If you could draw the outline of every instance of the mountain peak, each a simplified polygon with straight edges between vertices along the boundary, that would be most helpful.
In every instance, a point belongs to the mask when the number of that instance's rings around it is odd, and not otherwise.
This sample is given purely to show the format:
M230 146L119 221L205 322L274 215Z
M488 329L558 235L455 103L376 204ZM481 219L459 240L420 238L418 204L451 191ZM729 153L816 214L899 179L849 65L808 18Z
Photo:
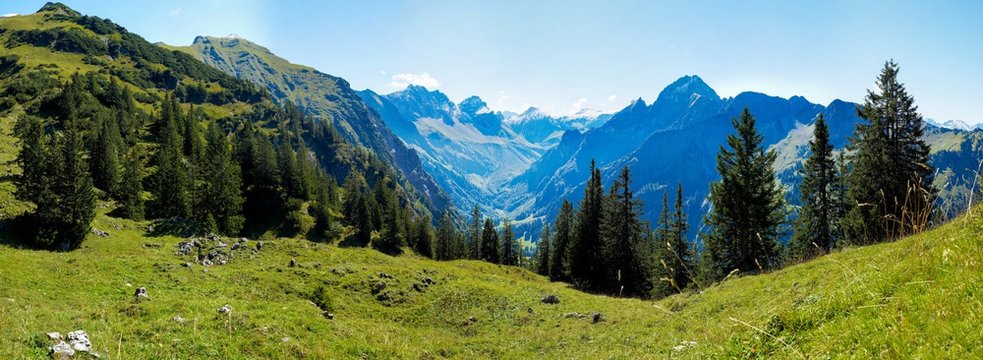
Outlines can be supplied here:
M699 97L704 97L716 100L720 99L717 93L710 87L697 75L688 75L680 78L666 87L660 94L657 101L670 98L674 99L689 100L695 95Z
M468 114L475 114L487 112L490 112L486 104L480 97L476 96L470 96L459 103L458 106L461 111Z
M81 16L81 13L77 12L66 5L60 2L48 2L40 8L36 13L48 12L52 12L64 15L73 16Z

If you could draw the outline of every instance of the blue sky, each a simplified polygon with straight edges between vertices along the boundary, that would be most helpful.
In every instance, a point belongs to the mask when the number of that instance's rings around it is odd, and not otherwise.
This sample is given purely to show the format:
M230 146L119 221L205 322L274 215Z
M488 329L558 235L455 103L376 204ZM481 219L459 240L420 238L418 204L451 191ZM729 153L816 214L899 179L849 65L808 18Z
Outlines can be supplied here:
M637 97L652 101L663 87L682 75L697 74L724 97L748 90L783 96L802 95L812 101L825 104L835 98L860 101L886 59L894 58L902 67L901 76L925 116L939 120L960 119L970 123L983 123L983 23L983 1L502 1L225 1L221 0L121 1L67 1L68 5L84 13L109 18L152 41L188 45L199 34L219 36L235 33L265 46L286 59L346 78L356 89L369 88L386 94L411 81L441 90L457 101L471 95L480 95L492 108L517 111L533 104L558 115L585 107L615 111ZM45 1L22 1L0 4L0 13L26 13L36 11Z

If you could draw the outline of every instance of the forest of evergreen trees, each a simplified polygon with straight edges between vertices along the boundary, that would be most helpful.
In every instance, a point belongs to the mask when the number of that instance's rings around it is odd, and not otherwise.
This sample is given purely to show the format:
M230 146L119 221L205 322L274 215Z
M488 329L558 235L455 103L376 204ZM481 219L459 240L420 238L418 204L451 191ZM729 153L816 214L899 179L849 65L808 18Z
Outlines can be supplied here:
M64 88L19 119L14 129L22 148L16 161L23 173L15 179L17 199L35 204L35 209L17 219L20 235L35 246L67 250L78 247L89 232L98 200L116 204L110 215L134 220L165 219L183 223L195 233L216 233L231 236L275 231L276 235L303 236L322 242L345 238L345 245L372 246L389 253L398 253L408 246L425 256L433 256L434 233L428 217L416 211L389 169L367 151L348 146L334 128L309 119L295 106L261 109L239 118L212 119L199 107L183 107L174 93L169 91L150 114L137 107L131 92L114 78L94 73L73 76ZM308 141L329 150L330 159L319 159L307 146ZM346 182L339 188L335 179L342 175ZM338 162L358 165L324 167Z
M732 120L734 131L716 156L720 180L711 184L708 211L698 240L688 242L683 187L677 184L671 208L669 190L664 195L661 215L655 226L640 220L643 204L633 196L631 171L625 166L605 191L600 170L592 163L584 194L577 206L564 200L557 217L543 228L534 257L527 259L508 218L497 224L474 207L468 223L459 228L451 211L433 218L414 209L394 175L366 150L348 147L333 127L309 119L295 106L273 107L230 118L212 119L200 107L183 106L170 91L149 114L136 105L129 90L114 79L98 74L75 75L61 91L21 118L14 128L22 149L16 161L24 172L15 179L17 198L37 206L18 220L23 237L39 247L66 249L78 247L89 232L97 201L111 201L116 207L109 215L136 220L165 219L185 222L198 231L229 235L258 234L271 230L282 236L303 236L318 241L340 241L342 246L370 246L392 255L408 249L436 260L475 259L500 264L527 267L555 281L567 281L586 291L623 296L660 297L716 282L737 273L756 273L825 254L840 246L883 242L923 230L931 224L935 192L926 143L921 140L924 125L912 98L898 80L898 64L887 62L857 113L866 121L857 127L847 149L833 149L824 117L817 117L809 157L802 168L801 207L792 210L774 174L775 153L764 148L750 108ZM318 157L307 144L329 149L334 158ZM330 165L341 162L362 164L344 167Z
M928 162L929 148L921 138L925 125L904 86L898 80L898 64L888 61L877 79L877 88L869 91L858 113L866 122L858 125L847 149L834 149L830 142L828 126L822 116L817 117L809 157L802 167L801 206L795 210L785 203L785 194L774 174L775 153L764 148L750 108L731 121L735 130L718 153L717 164L720 180L711 184L709 199L711 207L703 220L704 227L697 241L690 242L684 237L689 225L682 210L684 203L681 187L677 186L674 207L670 210L668 193L664 196L661 215L654 229L639 220L641 204L631 196L629 168L624 168L605 196L599 171L593 165L582 200L577 208L565 201L552 225L544 227L531 269L554 280L569 281L586 291L625 296L660 297L716 282L738 273L758 273L819 256L845 245L862 245L892 240L923 230L932 224L936 189L932 188L933 171ZM784 246L780 240L790 234L790 240ZM797 211L794 223L786 220Z

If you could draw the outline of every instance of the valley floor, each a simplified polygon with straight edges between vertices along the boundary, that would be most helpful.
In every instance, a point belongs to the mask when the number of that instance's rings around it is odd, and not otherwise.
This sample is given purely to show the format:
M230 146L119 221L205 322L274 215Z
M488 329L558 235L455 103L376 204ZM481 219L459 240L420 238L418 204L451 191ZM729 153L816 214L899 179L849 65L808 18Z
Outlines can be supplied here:
M87 331L95 351L107 358L412 358L559 358L597 359L762 357L973 358L983 351L983 220L964 216L939 229L893 243L847 250L773 273L732 279L698 294L684 294L653 302L584 294L524 270L473 261L436 262L409 255L390 257L369 249L351 249L293 239L265 239L263 249L255 252L257 240L246 241L227 265L186 265L193 257L175 255L182 238L147 235L146 225L99 215L93 227L110 232L108 237L91 236L81 249L66 253L27 250L0 244L0 358L40 358L48 356L47 332ZM150 300L136 301L133 295L136 287L146 287ZM547 294L555 294L561 302L551 306L540 301ZM228 303L233 312L224 315L217 310ZM591 315L599 311L603 320L594 324ZM321 315L324 307L333 319ZM232 245L237 239L222 239Z

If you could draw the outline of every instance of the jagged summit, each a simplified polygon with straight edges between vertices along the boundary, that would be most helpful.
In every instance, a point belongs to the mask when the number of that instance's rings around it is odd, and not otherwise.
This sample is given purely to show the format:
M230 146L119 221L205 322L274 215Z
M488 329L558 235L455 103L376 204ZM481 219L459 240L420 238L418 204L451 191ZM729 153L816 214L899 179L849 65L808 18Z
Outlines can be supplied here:
M666 87L660 94L657 101L668 98L681 99L690 99L694 93L700 97L704 97L716 100L720 99L717 93L698 76L694 75L688 75L680 78Z
M477 96L470 96L459 103L458 106L461 111L468 114L475 114L491 112L491 110L487 107L487 103Z

